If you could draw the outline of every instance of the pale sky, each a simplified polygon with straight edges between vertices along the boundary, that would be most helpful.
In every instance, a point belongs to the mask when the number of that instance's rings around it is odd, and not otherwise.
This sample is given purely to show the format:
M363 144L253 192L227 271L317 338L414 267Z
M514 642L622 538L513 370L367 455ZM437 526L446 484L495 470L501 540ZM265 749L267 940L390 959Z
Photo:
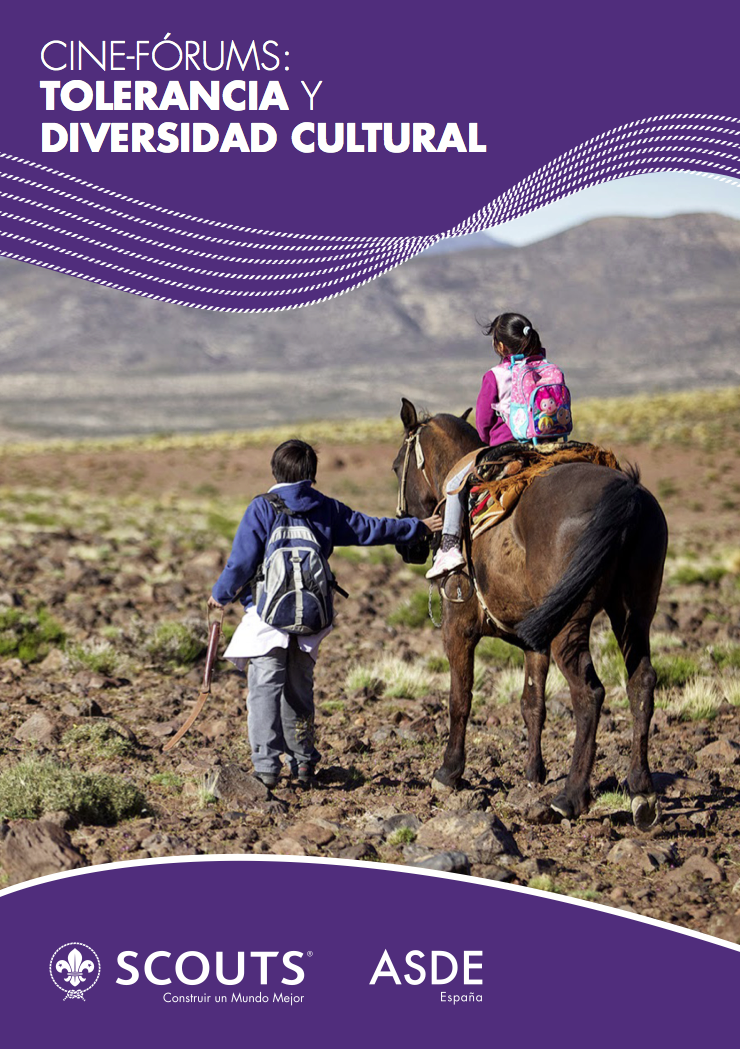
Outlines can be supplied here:
M715 212L740 219L740 182L688 172L665 172L622 178L578 192L513 221L500 225L488 231L495 238L517 246L540 240L573 226L597 217L614 215L662 217L680 213L701 212Z

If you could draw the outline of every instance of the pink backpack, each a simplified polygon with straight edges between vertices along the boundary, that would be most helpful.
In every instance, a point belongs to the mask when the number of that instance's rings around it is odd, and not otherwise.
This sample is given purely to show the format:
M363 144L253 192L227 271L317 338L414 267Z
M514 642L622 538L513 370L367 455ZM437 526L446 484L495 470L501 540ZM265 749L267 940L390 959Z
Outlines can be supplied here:
M507 364L497 366L496 371L500 369L509 373L511 381L508 423L514 438L520 441L532 441L535 445L539 441L565 437L572 432L571 397L561 370L543 358L528 358L515 354Z

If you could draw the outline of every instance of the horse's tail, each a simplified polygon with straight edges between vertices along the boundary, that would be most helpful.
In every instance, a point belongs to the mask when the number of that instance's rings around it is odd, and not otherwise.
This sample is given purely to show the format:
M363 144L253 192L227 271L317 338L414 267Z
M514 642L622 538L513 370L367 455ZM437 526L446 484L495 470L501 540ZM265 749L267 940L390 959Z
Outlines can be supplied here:
M628 533L638 520L641 513L641 490L638 486L639 476L636 471L628 471L625 475L616 477L605 489L593 515L580 538L564 575L547 595L541 604L526 616L517 627L516 633L528 648L541 652L545 651L572 616L607 565L624 543Z

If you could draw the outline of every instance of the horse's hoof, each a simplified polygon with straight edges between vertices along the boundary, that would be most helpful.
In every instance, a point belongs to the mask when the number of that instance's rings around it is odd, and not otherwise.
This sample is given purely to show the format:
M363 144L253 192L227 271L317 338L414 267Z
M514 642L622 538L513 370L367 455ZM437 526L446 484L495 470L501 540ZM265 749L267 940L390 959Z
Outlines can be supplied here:
M565 794L560 794L550 802L550 807L553 811L564 819L571 819L575 818L575 811L572 804Z
M443 782L434 775L431 781L431 789L434 794L447 795L453 791L454 786Z
M631 804L634 826L639 830L644 832L653 827L660 819L660 808L658 804L656 793L648 795L637 794L631 799Z

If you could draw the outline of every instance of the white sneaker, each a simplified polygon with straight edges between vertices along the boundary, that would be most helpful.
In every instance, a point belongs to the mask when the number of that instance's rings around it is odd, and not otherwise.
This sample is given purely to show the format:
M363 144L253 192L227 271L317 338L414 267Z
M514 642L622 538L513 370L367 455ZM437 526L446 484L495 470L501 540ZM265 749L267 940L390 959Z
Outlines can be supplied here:
M465 560L459 548L452 548L444 552L438 553L431 568L426 574L426 579L434 579L444 575L464 565Z

